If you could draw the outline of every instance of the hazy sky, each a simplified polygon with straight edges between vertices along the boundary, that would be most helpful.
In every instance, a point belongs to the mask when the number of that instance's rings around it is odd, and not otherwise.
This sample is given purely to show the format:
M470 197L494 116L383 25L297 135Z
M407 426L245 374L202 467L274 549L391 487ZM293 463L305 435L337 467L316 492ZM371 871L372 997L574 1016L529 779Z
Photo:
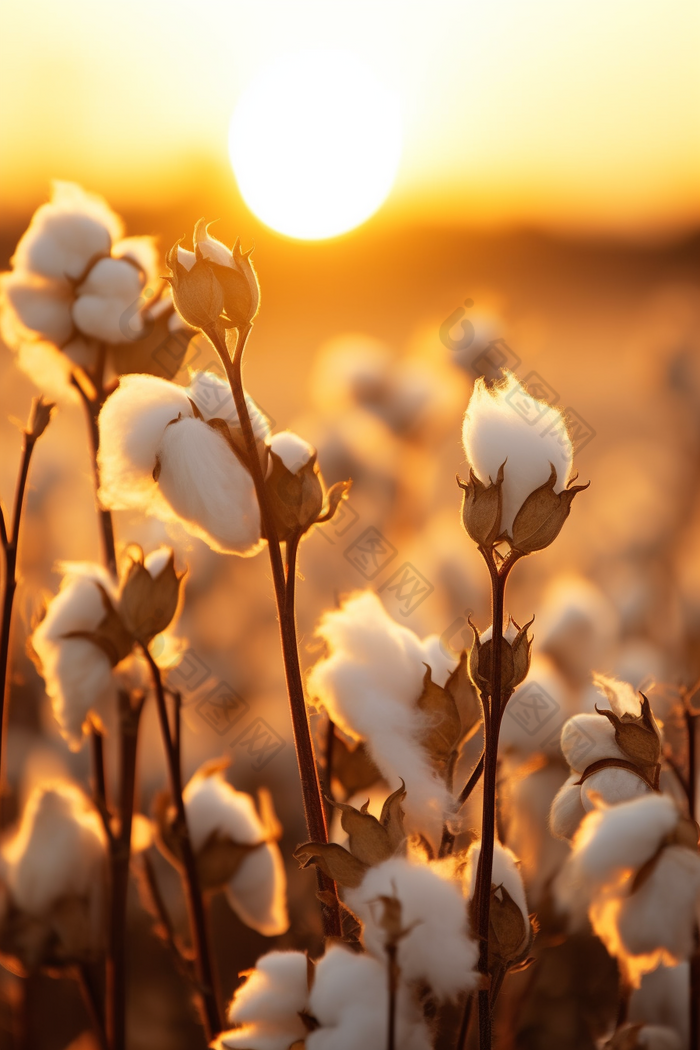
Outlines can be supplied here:
M700 4L695 0L435 0L423 2L308 0L168 0L6 0L0 57L2 204L26 203L44 192L50 176L77 178L112 197L117 204L157 193L161 201L195 179L202 164L227 165L227 127L238 96L261 65L300 47L343 47L358 54L399 93L403 109L404 151L397 184L385 207L387 215L472 223L525 221L554 226L621 229L639 232L680 228L700 221Z

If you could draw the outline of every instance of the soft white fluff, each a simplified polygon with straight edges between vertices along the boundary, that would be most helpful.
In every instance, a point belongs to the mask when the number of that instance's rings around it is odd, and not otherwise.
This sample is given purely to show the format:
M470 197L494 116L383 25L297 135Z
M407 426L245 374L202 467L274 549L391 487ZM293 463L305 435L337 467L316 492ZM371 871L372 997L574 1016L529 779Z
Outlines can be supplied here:
M378 958L383 958L386 935L379 923L382 914L379 896L398 897L402 906L401 920L403 928L412 928L410 933L399 942L397 957L403 978L408 981L425 981L439 999L455 998L461 991L471 990L478 979L474 971L479 951L469 935L466 903L460 888L451 878L447 866L441 865L431 866L401 858L393 858L369 869L359 888L347 891L347 902L365 924L364 939L367 949Z
M572 839L586 813L581 798L581 787L578 783L581 774L574 773L566 780L557 793L552 803L549 816L549 824L551 832L556 838L565 839Z
M54 344L61 345L69 339L73 330L73 321L71 313L72 297L70 287L63 286L60 282L50 280L21 271L14 271L2 275L2 287L5 309L9 306L22 327L28 331L23 334L35 334ZM13 347L18 342L19 332L16 337L10 340Z
M105 258L98 261L91 269L86 279L78 289L77 298L73 306L72 315L78 329L87 335L112 344L121 343L140 334L143 328L143 322L139 314L130 309L138 299L143 288L144 276L128 259ZM128 309L130 313L128 329L124 324L124 316Z
M245 924L267 936L275 936L287 932L289 921L286 904L286 873L279 848L275 842L266 842L267 832L260 819L251 796L235 789L218 772L207 776L198 773L190 780L183 793L191 840L195 852L201 850L210 836L214 834L240 844L266 843L247 856L227 886L227 897L232 908Z
M523 918L525 930L520 948L522 951L527 944L530 936L529 914L523 881L520 873L518 859L511 850L495 839L491 883L493 888L503 886L519 909ZM469 898L473 898L476 887L477 871L481 848L481 841L476 841L470 845L467 855L467 867L465 875L465 881Z
M52 200L37 209L11 260L15 269L27 270L46 277L79 279L83 275L90 262L102 255L109 254L112 243L122 235L122 222L101 197L88 193L75 183L57 181L52 184Z
M260 514L252 477L240 462L224 437L201 420L184 418L165 428L158 450L158 458L161 466L158 482L159 491L189 532L201 538L217 551L251 555L260 548Z
M640 987L633 992L630 1002L629 1019L632 1023L642 1023L674 1029L680 1034L683 1046L687 1046L688 1040L689 1005L689 963L681 963L676 966L668 967L663 965L642 977Z
M530 668L526 677L514 692L506 707L501 725L500 746L502 750L516 752L524 756L536 753L544 753L554 757L560 755L559 727L568 710L572 709L574 699L571 690L562 674L548 657L536 652L532 657Z
M409 829L421 832L434 841L439 839L443 823L450 806L450 797L444 785L433 773L427 754L416 741L424 721L415 705L422 692L427 663L434 660L433 679L443 686L456 660L439 650L433 637L422 641L411 631L391 619L374 592L358 592L346 600L340 609L325 613L316 630L328 645L328 655L313 666L308 681L309 696L323 704L337 725L353 739L366 741L373 758L393 787L399 787L399 777L406 783L407 796L403 804Z
M555 902L562 911L569 912L575 922L582 921L585 911L598 892L614 883L627 873L636 871L653 856L664 838L677 824L678 812L675 802L669 797L654 793L647 796L587 814L574 837L573 850L553 885Z
M626 714L638 717L641 713L641 701L639 696L630 684L610 676L595 673L593 677L594 684L598 690L609 702L611 708L616 715L621 718ZM654 726L658 735L658 727Z
M592 667L605 666L618 633L618 620L613 604L594 583L582 577L565 575L557 577L546 591L538 617L537 635L539 650L551 656L568 677L579 685L588 681Z
M78 787L62 782L48 782L35 788L26 804L18 830L3 847L4 878L15 906L37 917L42 917L62 898L72 896L88 898L97 910L103 900L107 867L106 841L100 817Z
M51 699L54 714L62 734L73 751L80 748L88 715L99 705L113 697L115 689L110 661L104 651L88 639L64 637L74 631L94 631L105 617L105 609L98 583L114 598L114 585L107 573L98 565L71 566L58 594L49 604L45 616L33 633L31 643L40 660L47 693Z
M191 373L187 394L194 402L205 420L221 418L231 426L239 426L239 419L230 386L227 381L211 371L197 371ZM259 440L265 440L269 435L269 421L250 396L246 393L246 405L255 437Z
M130 236L123 239L113 246L111 255L115 259L131 259L141 269L145 284L156 281L159 275L160 267L160 255L154 238L150 236ZM170 298L167 294L159 300L168 303Z
M482 377L476 381L463 424L463 443L468 463L484 484L496 479L500 467L505 463L503 488L502 531L510 533L515 516L529 494L548 480L552 464L558 473L555 491L561 492L568 483L573 457L573 448L560 410L535 400L524 389L513 374L508 373L503 381L489 389Z
M598 714L584 714L575 715L565 723L561 735L561 750L572 771L583 773L587 767L600 760L610 758L628 760L628 757L616 743L614 728L606 717Z
M637 1032L637 1040L638 1046L644 1050L683 1050L683 1042L678 1032L670 1028L650 1025L646 1025Z
M241 1027L222 1036L222 1045L229 1048L241 1048L245 1050L287 1050L295 1040L304 1039L306 1028L298 1013L306 1008L308 996L307 959L304 953L292 951L275 951L262 956L247 976L245 983L238 988L228 1010L228 1022Z
M148 508L158 489L153 477L158 452L166 426L179 416L191 418L193 413L186 390L164 379L150 375L130 374L121 377L117 390L107 398L99 417L100 438L98 460L100 471L100 499L110 509Z
M308 443L293 432L286 430L273 435L270 441L270 448L282 461L283 465L292 473L297 473L310 459L314 451Z
M332 946L318 963L309 1000L309 1011L320 1023L320 1027L306 1036L306 1050L385 1050L387 1042L389 999L387 970L385 964L368 956L351 952L340 946ZM412 1001L409 991L402 982L397 993L396 1046L406 1050L430 1050L432 1041L423 1017Z

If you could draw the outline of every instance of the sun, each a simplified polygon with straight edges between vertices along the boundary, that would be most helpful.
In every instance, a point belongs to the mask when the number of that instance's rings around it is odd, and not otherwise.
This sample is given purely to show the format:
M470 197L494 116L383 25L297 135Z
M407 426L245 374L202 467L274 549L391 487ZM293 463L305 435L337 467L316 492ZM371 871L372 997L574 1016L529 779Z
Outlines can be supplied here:
M300 239L325 239L353 229L374 214L388 196L398 169L401 150L401 119L397 96L351 53L330 51L298 51L263 69L249 85L237 105L231 121L229 147L233 170L245 202L260 220L278 232Z

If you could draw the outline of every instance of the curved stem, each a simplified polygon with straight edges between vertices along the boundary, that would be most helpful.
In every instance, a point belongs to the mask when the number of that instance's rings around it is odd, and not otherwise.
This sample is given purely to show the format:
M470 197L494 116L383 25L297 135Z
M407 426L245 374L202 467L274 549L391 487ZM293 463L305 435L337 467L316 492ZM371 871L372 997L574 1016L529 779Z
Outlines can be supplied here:
M263 533L267 540L279 621L283 658L307 832L311 841L327 843L327 826L304 692L297 645L294 603L296 546L293 541L287 553L287 572L284 566L275 524L265 487L263 471L245 397L242 379L242 357L252 326L248 325L239 332L232 360L222 334L214 325L203 329L212 342L225 368L245 442L248 464L254 483L260 511ZM323 921L325 936L341 937L340 911L335 883L319 872L319 885L323 894Z
M145 644L140 645L148 663L156 696L158 713L166 754L172 796L176 811L176 830L179 840L192 938L197 969L198 989L202 999L206 1036L210 1042L221 1030L221 1023L215 989L204 903L199 880L196 859L189 834L182 790L182 776L173 741L178 732L171 733L161 672Z
M458 803L460 807L466 802L475 788L483 773L485 757L485 752L483 750L473 771L458 798Z

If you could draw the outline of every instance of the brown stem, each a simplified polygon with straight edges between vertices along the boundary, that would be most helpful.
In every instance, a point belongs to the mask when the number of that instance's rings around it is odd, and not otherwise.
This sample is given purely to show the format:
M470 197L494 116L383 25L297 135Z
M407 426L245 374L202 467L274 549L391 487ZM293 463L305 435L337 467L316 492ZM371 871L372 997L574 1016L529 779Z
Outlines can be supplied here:
M474 998L474 994L470 993L467 998L465 1004L460 1029L456 1043L455 1050L465 1050L467 1043L467 1039L471 1017Z
M687 703L684 712L687 732L688 750L688 775L686 787L690 820L694 821L696 817L697 775L697 723L699 716L691 711Z
M196 860L189 834L183 796L181 768L178 763L173 739L177 734L177 730L171 734L161 672L145 644L141 647L149 666L156 696L158 713L168 766L172 798L176 811L176 823L175 830L179 840L193 946L197 971L198 988L202 1001L206 1036L210 1042L222 1029L214 982L204 902L200 886Z
M491 578L492 620L492 658L490 680L490 702L484 701L484 773L481 844L475 886L477 935L479 942L479 972L486 977L488 973L488 949L491 889L496 821L496 789L498 765L498 739L504 704L501 669L504 605L506 582L515 558L507 559L497 568L493 552L480 547L480 551L486 562ZM490 994L487 988L478 991L480 1050L490 1050L492 1043Z
M327 825L305 699L297 645L294 603L295 577L295 549L287 553L287 573L283 563L280 544L266 491L262 467L244 393L241 368L244 349L252 326L248 325L239 331L233 359L229 355L224 338L215 325L203 329L213 343L225 369L234 400L246 447L248 466L254 482L259 506L263 533L267 540L279 621L283 658L307 832L310 840L327 843ZM341 937L340 911L335 883L319 872L319 885L324 895L323 916L324 932L327 937Z
M325 734L324 759L324 788L325 812L327 825L329 825L332 817L332 806L331 801L333 798L332 783L333 767L333 758L335 747L335 725L332 719L328 716Z
M695 950L690 960L690 994L689 998L690 1020L690 1038L689 1045L691 1050L700 1050L700 930L696 925L695 934Z
M485 753L483 750L472 773L457 799L459 808L467 801L482 776L484 768L484 759ZM453 848L456 836L445 826L444 828L438 856L441 858L452 853Z
M109 1044L101 1012L101 1006L99 992L95 987L92 975L86 966L76 966L75 971L75 976L95 1035L102 1050L110 1050Z
M146 883L150 895L152 906L160 924L163 939L169 948L178 968L182 974L191 981L193 977L191 963L178 940L171 918L161 892L153 866L146 852L144 852L141 857Z
M2 819L4 807L2 804L6 793L4 752L6 745L7 721L9 713L9 690L8 673L13 603L17 585L17 578L16 574L18 545L26 485L30 463L36 440L34 436L24 431L20 463L16 486L12 519L8 529L2 510L0 508L0 540L4 549L5 561L5 574L2 599L2 623L0 629L0 827L4 823Z
M386 951L388 958L388 1019L387 1042L387 1050L395 1050L396 1042L396 1013L398 978L397 947L396 943L391 943L386 946Z

